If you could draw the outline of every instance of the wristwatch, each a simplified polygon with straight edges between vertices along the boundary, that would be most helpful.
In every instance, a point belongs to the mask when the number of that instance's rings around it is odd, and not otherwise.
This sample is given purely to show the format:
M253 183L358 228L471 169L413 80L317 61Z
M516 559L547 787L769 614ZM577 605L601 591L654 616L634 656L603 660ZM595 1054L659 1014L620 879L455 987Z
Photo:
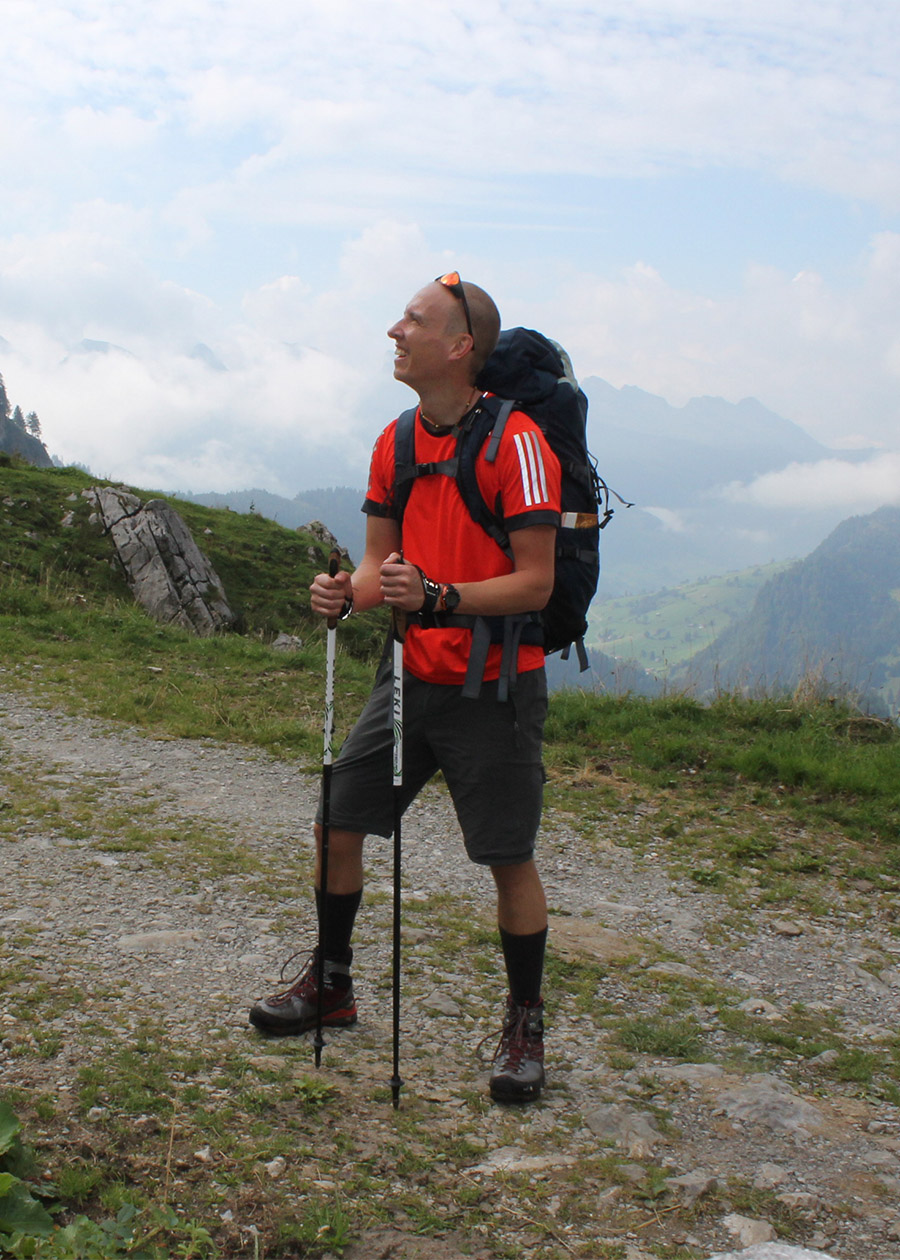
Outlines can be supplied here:
M461 596L456 587L451 584L447 584L442 587L439 602L439 606L440 610L451 614L455 612L461 600Z

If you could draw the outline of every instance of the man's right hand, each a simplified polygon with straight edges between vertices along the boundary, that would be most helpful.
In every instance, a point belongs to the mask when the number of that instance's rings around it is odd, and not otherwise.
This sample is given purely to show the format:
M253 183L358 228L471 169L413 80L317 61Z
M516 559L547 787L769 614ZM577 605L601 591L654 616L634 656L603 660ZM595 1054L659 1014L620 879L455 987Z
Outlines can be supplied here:
M346 602L352 598L351 574L343 570L334 576L324 573L317 574L310 587L311 597L311 607L314 612L328 619L336 619L340 617Z

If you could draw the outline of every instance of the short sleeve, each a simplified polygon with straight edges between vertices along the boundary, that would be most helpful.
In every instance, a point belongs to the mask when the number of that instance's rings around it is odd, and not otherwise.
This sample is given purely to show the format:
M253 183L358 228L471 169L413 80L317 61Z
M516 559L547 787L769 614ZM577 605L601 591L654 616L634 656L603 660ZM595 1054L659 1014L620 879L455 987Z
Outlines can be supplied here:
M558 460L537 425L523 412L513 412L510 417L497 456L498 489L500 496L504 526L509 531L541 524L558 526L560 518L560 469Z
M394 462L394 433L396 425L395 420L380 434L374 446L370 464L368 486L362 510L365 514L386 517L393 517Z

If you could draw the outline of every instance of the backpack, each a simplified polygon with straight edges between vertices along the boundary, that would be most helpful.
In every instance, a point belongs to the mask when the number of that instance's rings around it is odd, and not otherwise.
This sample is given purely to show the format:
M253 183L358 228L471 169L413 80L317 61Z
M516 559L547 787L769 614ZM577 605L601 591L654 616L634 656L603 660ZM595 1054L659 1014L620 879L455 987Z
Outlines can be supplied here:
M416 407L398 417L395 435L394 515L400 522L414 479L424 475L441 474L455 477L461 496L473 520L512 558L509 538L495 509L484 500L477 482L476 460L483 447L486 461L495 460L508 417L514 409L526 412L539 426L561 466L561 522L557 533L554 588L542 612L494 618L453 616L453 625L472 625L474 638L463 695L477 695L489 643L504 643L499 698L505 698L514 674L519 642L542 642L546 655L560 650L565 660L574 644L582 671L589 667L583 639L587 626L587 610L596 591L600 570L599 535L614 513L608 501L611 492L626 507L630 505L601 479L586 444L587 398L577 384L567 352L539 332L522 328L501 331L498 344L477 378L476 386L491 393L458 427L455 458L435 464L415 464L414 450ZM419 618L422 625L445 625L438 613Z

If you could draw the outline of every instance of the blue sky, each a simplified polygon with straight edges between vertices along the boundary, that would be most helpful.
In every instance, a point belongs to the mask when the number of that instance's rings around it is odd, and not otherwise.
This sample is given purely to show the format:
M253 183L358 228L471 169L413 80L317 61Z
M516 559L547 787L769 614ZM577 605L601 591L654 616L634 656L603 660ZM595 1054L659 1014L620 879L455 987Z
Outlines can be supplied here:
M579 372L660 394L678 407L695 395L754 396L831 446L877 445L879 456L852 472L864 507L900 497L900 92L900 7L891 0L662 0L630 3L476 0L410 5L407 0L269 0L251 7L233 0L5 1L4 83L0 101L0 367L12 399L39 411L51 451L138 486L201 491L258 486L290 494L317 484L362 484L373 435L407 397L391 380L387 328L419 285L452 265L494 293L506 322L540 327L568 346ZM804 494L824 498L845 466L803 472ZM791 477L745 489L748 496L790 495ZM85 341L117 347L101 354Z

